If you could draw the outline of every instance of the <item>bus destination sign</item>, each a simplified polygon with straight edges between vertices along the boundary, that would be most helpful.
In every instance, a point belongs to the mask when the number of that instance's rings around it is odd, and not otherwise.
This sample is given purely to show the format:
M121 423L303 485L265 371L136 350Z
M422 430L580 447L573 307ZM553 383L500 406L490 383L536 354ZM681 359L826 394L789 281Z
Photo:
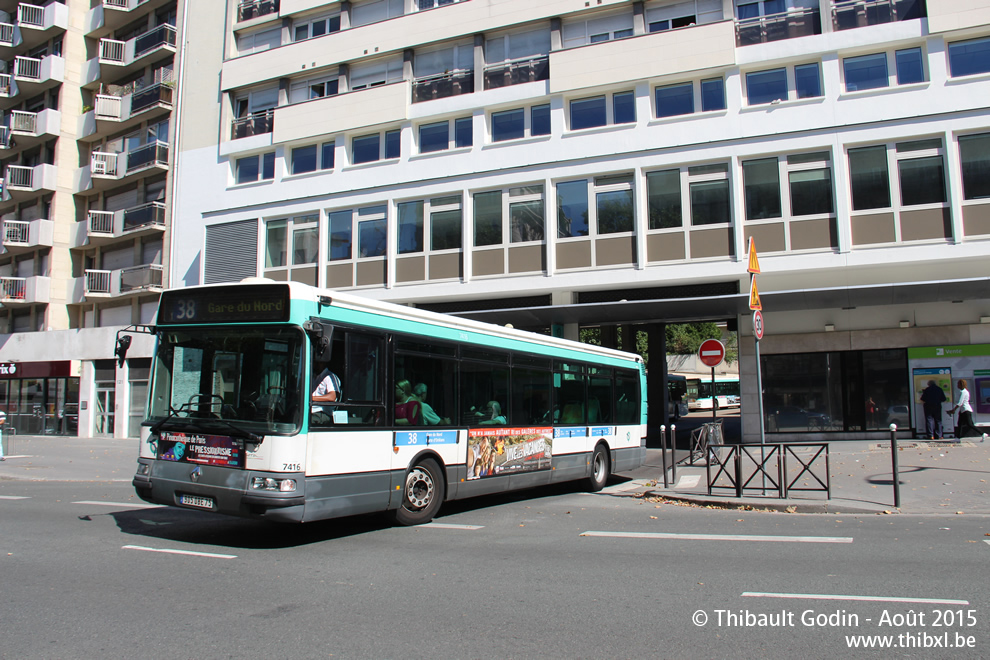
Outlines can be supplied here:
M289 286L277 285L235 286L222 289L198 289L165 291L162 295L158 319L159 325L178 324L239 323L250 322L283 322L289 319Z

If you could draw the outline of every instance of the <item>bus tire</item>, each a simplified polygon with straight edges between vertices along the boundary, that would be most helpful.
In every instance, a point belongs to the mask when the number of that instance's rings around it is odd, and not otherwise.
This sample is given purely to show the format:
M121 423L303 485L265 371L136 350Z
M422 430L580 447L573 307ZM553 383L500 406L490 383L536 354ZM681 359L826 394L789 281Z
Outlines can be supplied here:
M591 461L591 473L586 481L590 492L597 492L602 490L607 482L610 471L609 459L607 449L599 443L594 450Z
M398 524L406 526L422 524L430 522L438 511L444 499L445 493L445 483L439 464L433 458L426 458L421 460L412 468L408 471L402 491L402 499L401 506L392 513L393 520Z

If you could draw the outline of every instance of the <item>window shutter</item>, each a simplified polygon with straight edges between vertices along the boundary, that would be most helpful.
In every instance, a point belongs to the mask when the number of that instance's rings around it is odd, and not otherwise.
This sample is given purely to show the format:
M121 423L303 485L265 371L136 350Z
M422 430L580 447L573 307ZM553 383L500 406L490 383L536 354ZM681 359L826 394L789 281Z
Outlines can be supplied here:
M209 226L206 228L204 284L211 284L225 282L236 282L248 277L257 277L258 229L258 223L255 219Z

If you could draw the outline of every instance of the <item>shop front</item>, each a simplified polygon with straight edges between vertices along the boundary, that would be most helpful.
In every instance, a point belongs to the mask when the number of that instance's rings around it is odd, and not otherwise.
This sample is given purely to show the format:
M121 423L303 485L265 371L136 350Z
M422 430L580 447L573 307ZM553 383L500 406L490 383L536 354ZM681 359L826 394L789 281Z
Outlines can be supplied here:
M6 413L5 432L39 435L55 434L77 436L78 430L80 378L73 374L72 361L67 360L40 362L0 362L0 409Z

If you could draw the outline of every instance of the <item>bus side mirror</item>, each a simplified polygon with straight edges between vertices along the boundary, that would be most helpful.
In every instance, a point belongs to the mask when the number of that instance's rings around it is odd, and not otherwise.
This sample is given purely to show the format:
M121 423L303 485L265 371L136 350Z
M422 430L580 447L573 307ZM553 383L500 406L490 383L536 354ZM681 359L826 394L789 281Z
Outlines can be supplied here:
M331 340L334 326L326 324L316 318L313 318L303 323L303 328L309 337L313 344L313 356L315 361L329 361L331 354Z
M127 352L132 342L132 337L128 335L117 336L114 353L117 358L118 363L118 367L122 367L125 361Z

